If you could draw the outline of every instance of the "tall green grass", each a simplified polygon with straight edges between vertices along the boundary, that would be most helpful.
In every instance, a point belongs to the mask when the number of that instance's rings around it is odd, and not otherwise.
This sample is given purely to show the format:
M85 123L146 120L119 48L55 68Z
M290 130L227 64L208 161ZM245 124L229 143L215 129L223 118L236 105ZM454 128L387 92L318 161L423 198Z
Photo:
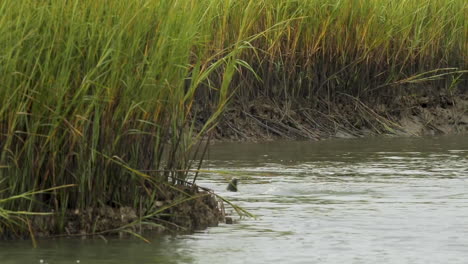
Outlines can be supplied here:
M258 82L250 76L239 80L240 85L245 88L241 97L267 96L278 99L327 97L331 99L341 93L364 97L378 97L383 94L392 95L401 93L402 83L412 88L423 87L435 89L449 87L455 78L459 87L465 87L468 56L468 4L461 0L434 1L428 0L407 1L403 0L391 1L352 0L348 1L314 0L296 1L266 0L257 2L256 9L245 34L249 35L269 29L264 35L251 43L255 48L255 52L244 53L244 58L257 72L264 82ZM236 1L230 12L230 29L217 30L214 34L216 39L233 39L241 22L234 19L241 16L247 1ZM457 79L462 74L462 79Z
M164 0L73 0L67 1L7 0L0 3L0 198L75 183L77 188L54 190L53 195L43 195L31 200L14 199L0 205L5 209L64 211L68 209L95 207L105 205L130 205L136 207L148 181L155 183L176 183L175 178L187 179L193 153L199 147L195 143L214 127L224 108L234 92L237 98L248 100L258 96L266 96L280 100L332 98L341 93L370 98L401 93L402 84L456 88L466 83L463 73L467 66L468 4L462 0L373 1L369 0L262 0ZM124 167L153 171L150 180ZM147 190L145 195L151 198L153 194Z
M0 146L0 187L2 197L69 184L77 184L75 189L61 190L29 200L8 200L0 205L6 209L17 208L24 210L45 210L65 213L66 209L129 205L138 208L143 192L145 201L155 197L158 190L147 190L148 181L161 185L167 182L175 183L175 176L183 179L188 175L179 171L187 169L191 155L197 146L192 140L196 140L212 128L228 97L227 89L238 61L236 57L241 48L235 45L227 49L212 51L209 45L211 26L219 16L217 2L169 1L1 1L0 6ZM214 114L201 131L193 132L192 108L197 89L203 82L207 92L215 90L217 101L207 102ZM123 167L157 171L148 179ZM218 87L208 84L211 73L216 71Z

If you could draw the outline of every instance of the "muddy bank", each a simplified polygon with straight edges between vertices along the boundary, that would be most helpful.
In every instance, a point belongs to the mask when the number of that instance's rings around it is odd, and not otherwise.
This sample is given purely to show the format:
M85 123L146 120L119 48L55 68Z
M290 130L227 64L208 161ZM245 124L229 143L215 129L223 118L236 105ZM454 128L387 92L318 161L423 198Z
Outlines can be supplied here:
M136 208L129 206L104 206L97 208L75 209L60 213L53 212L49 215L41 215L28 217L28 230L17 229L18 233L3 233L1 237L7 239L37 237L48 238L46 237L79 236L83 237L97 235L119 235L131 233L143 234L149 232L153 233L176 232L190 232L195 230L204 229L210 226L216 226L225 219L223 207L212 191L199 188L195 185L189 186L176 185L159 193L148 208L144 208L142 204Z
M398 96L384 102L362 101L355 97L344 95L338 96L334 101L297 99L293 101L289 100L280 101L262 97L253 100L247 103L234 102L228 107L215 132L215 138L219 140L248 141L260 141L280 139L302 139L317 140L336 137L341 138L351 138L378 135L403 135L414 136L448 134L462 134L468 132L468 92L455 95L440 94L436 95Z

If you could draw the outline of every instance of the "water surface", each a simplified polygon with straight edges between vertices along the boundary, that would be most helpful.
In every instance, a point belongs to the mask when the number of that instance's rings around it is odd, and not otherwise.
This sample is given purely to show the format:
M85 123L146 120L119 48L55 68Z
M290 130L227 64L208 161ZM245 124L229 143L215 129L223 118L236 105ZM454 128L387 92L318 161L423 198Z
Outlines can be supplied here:
M224 224L193 234L152 238L153 243L149 245L137 240L130 239L90 240L69 239L40 241L40 248L32 249L29 241L0 242L0 263L68 263L133 263L466 263L468 256L468 140L464 135L451 137L332 140L317 142L222 143L211 146L205 166L213 172L200 175L199 184L215 190L256 215L258 219L242 219L232 226ZM240 178L239 193L226 192L227 178L233 175Z

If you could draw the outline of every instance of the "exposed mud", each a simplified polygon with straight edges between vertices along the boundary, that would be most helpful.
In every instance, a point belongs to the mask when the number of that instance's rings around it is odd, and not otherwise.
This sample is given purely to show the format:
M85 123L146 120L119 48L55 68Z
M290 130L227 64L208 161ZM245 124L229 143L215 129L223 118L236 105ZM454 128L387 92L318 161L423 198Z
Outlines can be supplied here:
M223 207L219 205L218 199L214 196L212 192L199 189L197 186L185 186L179 185L174 189L166 190L163 197L159 196L153 203L149 209L140 209L127 206L115 208L108 206L104 206L100 208L88 208L84 210L70 210L63 214L63 221L57 222L61 218L56 215L36 216L31 218L31 231L38 237L106 235L128 233L128 231L136 233L142 233L150 231L159 233L167 231L170 232L176 231L180 232L204 229L210 226L217 226L220 221L224 221L224 214ZM60 231L60 224L64 224L65 233Z
M414 135L459 134L468 132L468 93L451 96L443 94L437 95L415 96L400 96L384 103L374 103L364 102L354 97L344 95L332 102L320 101L294 100L294 103L285 100L280 102L265 98L258 98L246 104L234 102L226 111L214 135L219 140L250 141L260 141L280 139L305 139L318 140L331 137L346 138L369 136L381 134L390 135Z
M417 135L451 134L462 133L466 133L468 130L468 95L454 97L440 96L435 98L427 97L418 98L417 100L409 101L399 117L399 123L404 129L406 133Z

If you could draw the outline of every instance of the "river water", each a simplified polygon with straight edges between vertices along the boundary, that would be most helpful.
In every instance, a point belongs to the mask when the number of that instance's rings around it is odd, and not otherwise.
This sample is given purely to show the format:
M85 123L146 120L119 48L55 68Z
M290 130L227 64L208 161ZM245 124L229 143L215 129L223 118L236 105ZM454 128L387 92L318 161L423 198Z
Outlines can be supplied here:
M468 263L468 138L464 136L445 137L415 138L380 138L324 141L318 142L222 143L211 146L205 166L212 172L200 175L199 185L211 188L253 213L258 217L241 219L232 225L225 224L188 235L154 237L149 245L135 239L110 239L106 242L100 239L68 239L39 241L39 248L33 249L28 241L0 242L0 264L22 263L168 263L396 263ZM239 193L226 192L227 178L233 176L240 178Z

